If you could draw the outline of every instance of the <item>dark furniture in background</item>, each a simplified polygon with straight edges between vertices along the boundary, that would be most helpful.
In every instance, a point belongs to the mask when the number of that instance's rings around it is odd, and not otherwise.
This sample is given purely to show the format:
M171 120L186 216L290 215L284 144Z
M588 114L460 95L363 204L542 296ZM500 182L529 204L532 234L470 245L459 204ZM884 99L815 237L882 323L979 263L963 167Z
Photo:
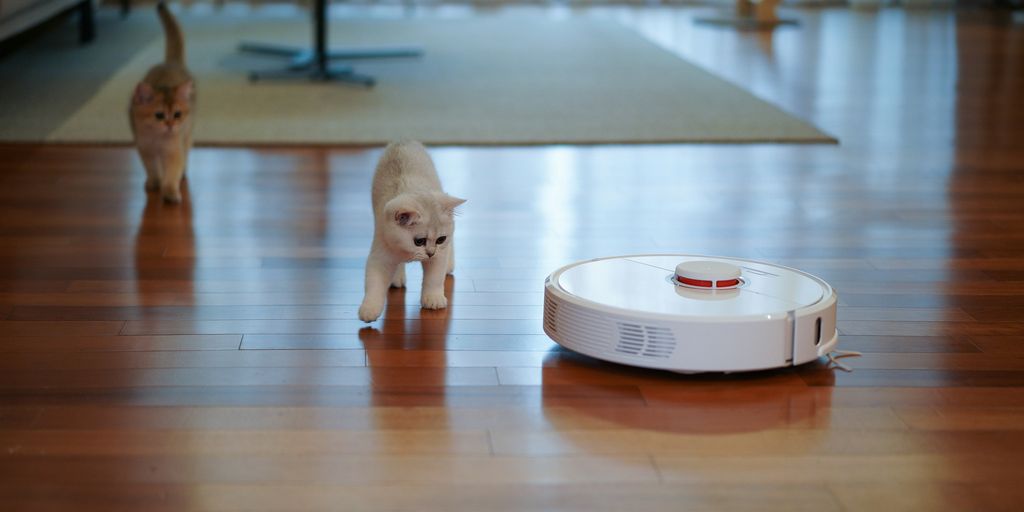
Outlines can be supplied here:
M316 0L312 11L313 31L313 48L306 49L259 43L242 42L240 46L240 51L285 57L292 61L287 68L274 71L255 71L249 74L251 80L304 77L318 81L337 81L361 84L369 87L374 85L375 81L373 77L357 74L351 66L331 66L331 60L349 60L422 56L423 50L416 46L402 46L383 48L332 50L327 47L328 30L327 25L327 0Z
M0 41L14 37L35 27L63 13L76 9L79 19L79 41L86 44L95 38L94 6L94 0L34 0L12 1L0 1Z

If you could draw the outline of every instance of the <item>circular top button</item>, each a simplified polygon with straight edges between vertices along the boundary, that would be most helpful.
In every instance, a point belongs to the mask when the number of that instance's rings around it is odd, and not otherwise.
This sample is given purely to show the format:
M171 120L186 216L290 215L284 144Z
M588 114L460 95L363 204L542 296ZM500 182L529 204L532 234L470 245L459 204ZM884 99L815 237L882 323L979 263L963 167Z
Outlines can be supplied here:
M692 287L712 289L735 288L741 284L740 277L742 273L740 267L725 262L706 260L695 260L681 263L676 266L676 280L679 284Z

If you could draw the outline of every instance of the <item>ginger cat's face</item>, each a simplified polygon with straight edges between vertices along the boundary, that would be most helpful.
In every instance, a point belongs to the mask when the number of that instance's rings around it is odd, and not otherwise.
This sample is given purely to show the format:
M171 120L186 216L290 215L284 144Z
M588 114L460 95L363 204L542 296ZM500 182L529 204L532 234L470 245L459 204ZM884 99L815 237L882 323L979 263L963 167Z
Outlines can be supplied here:
M165 90L156 89L144 82L137 85L133 98L131 112L136 131L152 135L175 135L181 132L191 113L192 82L190 81L173 88Z

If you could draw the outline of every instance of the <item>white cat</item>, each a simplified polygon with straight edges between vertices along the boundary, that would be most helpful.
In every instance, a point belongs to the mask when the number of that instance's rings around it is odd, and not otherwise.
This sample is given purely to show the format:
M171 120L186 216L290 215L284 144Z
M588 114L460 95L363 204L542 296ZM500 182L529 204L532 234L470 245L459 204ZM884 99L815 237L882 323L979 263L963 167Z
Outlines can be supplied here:
M444 193L434 166L425 148L419 142L403 141L389 144L377 165L372 185L372 202L375 219L375 233L366 265L364 298L358 312L360 320L371 323L381 315L389 286L405 287L405 262L420 261L423 267L421 306L427 309L444 309L448 304L443 290L446 274L452 272L454 267L453 233L454 229L454 209L466 201Z

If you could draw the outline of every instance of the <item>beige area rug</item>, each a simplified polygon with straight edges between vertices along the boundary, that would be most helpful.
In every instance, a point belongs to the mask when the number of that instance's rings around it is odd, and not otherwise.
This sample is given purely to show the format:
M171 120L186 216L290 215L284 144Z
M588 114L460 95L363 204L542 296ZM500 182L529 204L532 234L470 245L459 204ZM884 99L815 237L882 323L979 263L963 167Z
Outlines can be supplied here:
M357 71L377 77L376 88L297 81L248 83L247 70L284 67L284 59L239 54L236 49L242 39L308 46L310 26L306 20L184 19L189 64L197 78L198 108L196 143L210 145L278 144L311 145L381 144L397 138L415 138L431 144L515 144L716 142L834 142L831 136L660 48L630 30L612 22L498 17L451 20L353 20L332 22L331 45L360 46L418 44L426 50L423 57L355 62ZM50 142L121 143L131 141L125 111L131 89L149 66L162 58L163 40L158 36L122 67L88 101L45 137Z

